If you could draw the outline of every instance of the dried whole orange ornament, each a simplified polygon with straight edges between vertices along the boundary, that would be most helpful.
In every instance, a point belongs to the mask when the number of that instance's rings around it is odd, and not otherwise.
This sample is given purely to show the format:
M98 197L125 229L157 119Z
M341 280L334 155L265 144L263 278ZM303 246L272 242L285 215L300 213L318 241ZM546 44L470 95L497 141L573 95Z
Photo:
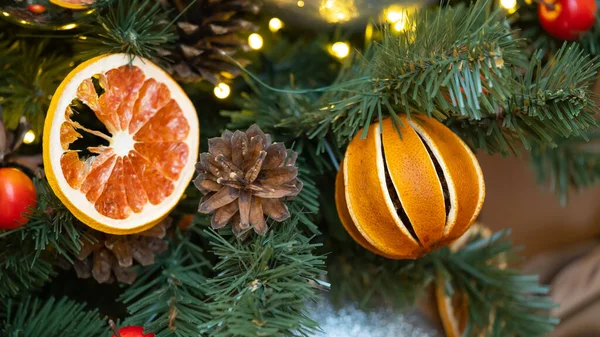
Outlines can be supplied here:
M400 115L402 125L398 125L401 137L390 118L370 125L366 139L361 139L361 131L349 144L345 157L336 179L336 204L342 224L357 243L376 254L395 259L414 259L448 244L462 235L470 226L478 215L484 200L485 190L482 172L474 155L463 141L446 127L435 119L414 117L410 120Z
M106 233L115 234L127 234L140 232L161 221L178 202L193 175L199 144L199 123L194 106L184 92L170 76L148 60L137 58L132 60L126 54L114 54L97 57L81 64L64 79L53 96L44 126L43 153L44 164L49 183L54 192L78 219L89 226Z

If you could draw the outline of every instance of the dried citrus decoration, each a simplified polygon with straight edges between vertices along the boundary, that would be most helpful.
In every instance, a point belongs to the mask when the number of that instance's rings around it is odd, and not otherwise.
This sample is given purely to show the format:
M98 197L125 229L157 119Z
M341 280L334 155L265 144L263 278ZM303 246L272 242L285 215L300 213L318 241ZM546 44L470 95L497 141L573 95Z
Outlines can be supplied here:
M336 181L336 205L344 227L359 244L377 254L396 259L415 259L460 237L477 217L483 203L485 190L482 172L474 155L462 140L435 119L424 118L408 120L405 116L400 116L402 125L398 125L401 137L390 118L371 125L366 139L361 139L360 132L350 143Z
M438 313L439 313L443 328L447 337L462 337L467 327L468 319L468 297L464 291L455 289L451 296L446 292L446 285L447 279L439 270L436 274L436 279L434 283L436 304ZM454 252L459 251L471 242L483 238L489 238L492 234L490 229L480 224L476 223L468 229L466 233L449 245L450 250ZM501 256L500 260L491 262L498 265L502 268L506 266L505 256ZM474 336L484 336L484 332L474 333Z
M49 183L55 193L79 220L91 227L110 234L126 234L140 232L159 222L178 202L193 175L199 144L199 124L194 106L184 92L170 76L148 60L136 58L130 63L130 56L123 54L114 54L94 58L80 65L65 78L54 95L45 121L43 147L44 164Z
M231 222L234 234L238 235L251 226L256 233L264 236L268 230L265 220L265 215L278 222L288 219L290 214L283 199L296 196L301 190L303 185L297 178L298 170L296 165L297 152L287 151L283 143L273 143L271 137L254 124L246 132L226 130L221 137L209 139L209 153L201 153L200 160L196 167L199 175L193 180L197 188L205 195L200 203L198 212L212 214L211 226L216 229L221 228Z
M60 7L77 10L84 9L88 8L96 2L96 0L50 0L51 3Z

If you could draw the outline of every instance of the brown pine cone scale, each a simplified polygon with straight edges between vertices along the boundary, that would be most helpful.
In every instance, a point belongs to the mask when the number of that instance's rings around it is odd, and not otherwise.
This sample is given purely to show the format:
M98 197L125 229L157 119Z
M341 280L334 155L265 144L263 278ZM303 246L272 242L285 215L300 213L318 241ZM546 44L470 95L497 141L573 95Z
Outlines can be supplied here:
M168 244L164 239L166 235L166 230L171 226L172 218L167 218L155 226L143 232L130 235L112 235L94 231L92 235L96 240L95 244L84 240L79 255L72 265L79 278L88 278L93 276L99 283L111 283L116 279L120 283L132 284L137 276L134 267L136 263L142 266L148 266L155 263L155 254L159 254L167 250Z

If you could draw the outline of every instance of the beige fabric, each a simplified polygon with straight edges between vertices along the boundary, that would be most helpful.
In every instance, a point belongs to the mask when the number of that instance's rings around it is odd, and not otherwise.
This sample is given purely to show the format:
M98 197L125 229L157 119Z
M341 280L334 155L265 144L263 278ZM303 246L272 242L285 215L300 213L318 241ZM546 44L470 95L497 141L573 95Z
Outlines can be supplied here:
M573 192L567 207L561 207L558 199L553 192L543 191L535 182L533 173L526 159L507 158L479 154L478 158L483 169L486 186L486 198L481 215L481 222L495 231L506 228L512 228L513 238L514 243L524 246L524 255L530 256L578 243L600 235L600 184L581 193Z
M535 183L532 171L526 159L504 158L478 155L485 176L487 191L480 221L495 231L505 228L511 228L513 242L524 247L524 254L526 261L523 267L526 272L540 275L541 282L552 285L551 296L561 306L553 312L562 322L548 337L596 337L600 335L600 185L579 193L572 193L569 203L566 207L561 207L558 199L552 192L544 191Z

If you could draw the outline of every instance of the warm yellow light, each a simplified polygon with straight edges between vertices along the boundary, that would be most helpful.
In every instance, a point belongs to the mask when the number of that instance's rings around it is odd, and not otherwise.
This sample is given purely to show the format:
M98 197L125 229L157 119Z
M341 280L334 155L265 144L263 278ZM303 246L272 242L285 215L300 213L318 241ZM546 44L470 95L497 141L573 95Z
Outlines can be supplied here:
M348 56L350 51L350 48L348 43L344 42L335 42L331 47L331 51L334 56L340 59L342 59Z
M251 48L255 50L258 50L262 48L263 44L263 40L262 36L256 33L252 33L248 38L248 43Z
M301 8L304 7L305 4L303 0L299 0L297 3L297 6Z
M227 98L230 94L231 91L230 86L224 83L219 83L214 89L214 94L217 98L222 99L223 99Z
M500 5L510 13L512 13L516 11L517 1L515 0L500 0Z
M269 28L271 32L275 33L281 29L282 27L283 29L283 23L279 18L273 17L275 18L270 19L269 24Z
M394 9L390 9L387 13L386 16L386 20L391 23L395 23L396 22L402 18L402 12L398 10Z
M34 141L36 137L33 131L31 130L29 130L25 135L23 139L23 142L26 144L30 144Z
M322 17L328 22L332 23L345 22L350 20L358 16L358 12L355 5L354 0L321 0L319 7L319 12Z
M393 28L395 31L400 32L405 30L406 26L406 21L405 19L401 19L394 23Z
M70 23L72 24L70 24L65 25L59 28L62 30L69 30L77 27L78 25L74 23Z
M365 41L366 45L369 45L372 40L373 36L373 25L372 23L368 23L365 30Z
M3 11L2 14L4 16L8 17L11 15L7 12Z

